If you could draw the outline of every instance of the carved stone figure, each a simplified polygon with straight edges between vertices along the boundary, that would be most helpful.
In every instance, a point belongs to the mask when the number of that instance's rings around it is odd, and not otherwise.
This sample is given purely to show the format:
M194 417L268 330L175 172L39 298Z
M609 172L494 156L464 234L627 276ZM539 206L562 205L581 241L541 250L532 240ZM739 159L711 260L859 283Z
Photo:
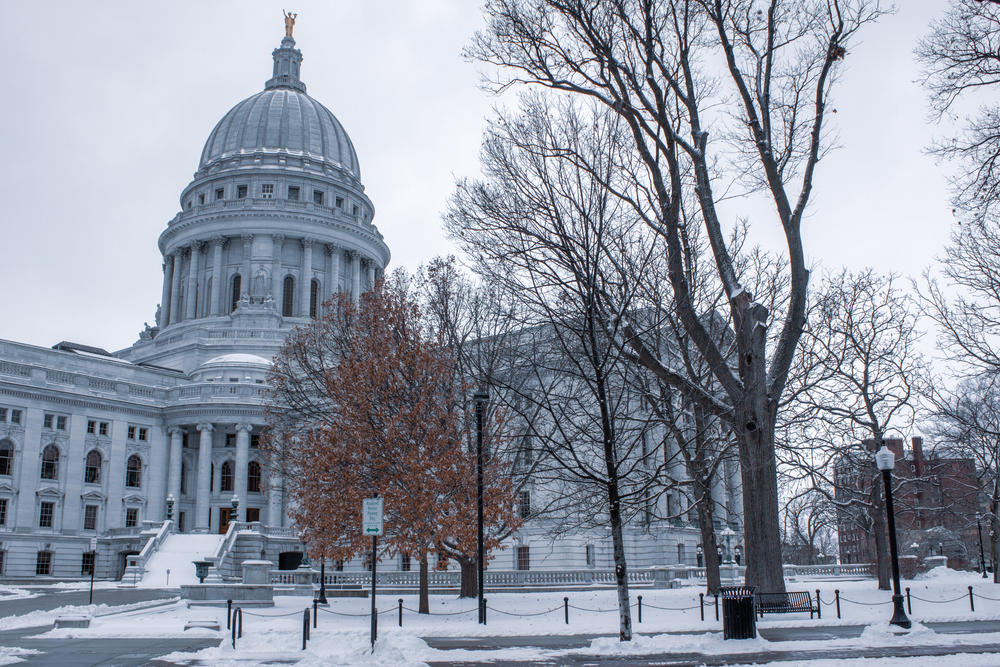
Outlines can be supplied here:
M295 19L298 15L283 11L286 33L286 37L292 37L293 30L295 23Z
M252 296L257 297L264 297L266 292L266 275L263 269L259 268L255 274L254 277L252 289Z

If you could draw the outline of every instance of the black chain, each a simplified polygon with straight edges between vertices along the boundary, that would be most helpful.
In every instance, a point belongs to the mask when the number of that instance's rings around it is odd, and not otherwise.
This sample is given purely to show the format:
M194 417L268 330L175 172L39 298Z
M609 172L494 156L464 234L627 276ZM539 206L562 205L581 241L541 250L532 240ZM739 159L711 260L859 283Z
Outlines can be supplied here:
M519 614L515 613L507 612L490 607L487 608L493 611L505 615L519 617L526 617L539 616L554 612L562 609L562 607L558 607L542 612L527 614Z

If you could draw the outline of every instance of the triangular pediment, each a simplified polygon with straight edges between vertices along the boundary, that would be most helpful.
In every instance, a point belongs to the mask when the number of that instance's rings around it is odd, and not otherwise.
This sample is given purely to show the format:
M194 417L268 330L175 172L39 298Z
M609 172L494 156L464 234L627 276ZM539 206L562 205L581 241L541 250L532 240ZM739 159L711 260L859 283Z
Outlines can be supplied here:
M55 498L61 498L65 495L56 488L48 487L37 491L37 495L42 497Z
M107 500L106 496L96 491L90 491L81 495L81 499L86 500L95 501L99 501L103 502Z
M122 498L122 503L145 503L146 499L142 496L137 494L131 494Z
M0 493L17 493L17 489L7 482L0 482Z

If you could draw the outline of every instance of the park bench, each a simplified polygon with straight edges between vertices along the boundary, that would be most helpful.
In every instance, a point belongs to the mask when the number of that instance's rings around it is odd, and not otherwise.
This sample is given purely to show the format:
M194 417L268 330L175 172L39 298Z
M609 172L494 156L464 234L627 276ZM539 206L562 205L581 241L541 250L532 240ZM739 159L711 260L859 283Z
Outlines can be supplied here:
M818 598L814 607L810 592L803 591L801 592L771 593L755 593L755 602L757 613L763 618L764 613L776 613L809 612L811 620L814 613L820 615L819 602Z

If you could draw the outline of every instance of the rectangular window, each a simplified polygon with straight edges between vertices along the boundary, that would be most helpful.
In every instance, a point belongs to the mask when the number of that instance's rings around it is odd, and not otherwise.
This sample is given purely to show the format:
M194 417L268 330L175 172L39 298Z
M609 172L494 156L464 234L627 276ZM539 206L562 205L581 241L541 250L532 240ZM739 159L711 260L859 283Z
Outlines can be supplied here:
M274 194L274 184L262 184L261 189L261 195L263 199L272 199Z
M246 517L247 522L260 522L260 508L247 508L247 512Z
M323 205L324 201L324 191L314 190L313 193L313 200L315 204L319 205Z
M99 425L99 436L109 436L109 422L101 422Z
M259 446L260 434L250 434L250 448L258 448Z
M300 188L296 186L289 186L287 192L287 199L291 201L299 201L300 197Z
M337 208L342 208L344 203L344 199L341 197L336 197L335 199L335 203Z
M411 570L411 559L409 553L402 553L401 556L401 563L400 565L401 571L405 571L407 572Z
M136 427L132 426L128 426L127 429L127 439L129 440L133 440L135 439L136 431Z
M357 216L360 212L360 210L359 206L355 205L353 207L353 215Z
M67 418L64 416L58 416L56 420L56 430L66 430L67 422Z
M335 564L335 571L343 571L344 567L343 562L342 560L337 560Z
M531 500L529 491L521 491L520 495L519 514L522 519L529 519L531 515Z
M53 524L54 506L54 502L43 502L40 504L39 523L39 527L44 528L52 528Z
M133 527L137 526L138 522L138 508L131 507L126 509L125 527Z
M92 420L88 420L87 429L87 434L95 434L97 425L96 421Z
M586 545L585 549L585 553L586 563L589 567L594 565L594 549L592 545Z
M96 530L97 526L98 506L94 505L88 505L85 507L84 530Z
M37 553L36 566L36 575L51 575L51 552L42 551Z
M177 522L177 529L179 533L184 533L184 528L185 512L179 512Z
M148 428L140 427L139 430L139 438L138 436L139 441L148 441Z
M82 564L81 571L82 575L87 576L93 575L94 563L94 558L95 554L92 552L86 552L82 554Z
M5 423L7 420L7 408L0 408L0 423Z
M7 505L8 499L0 499L0 525L6 525L6 521Z
M236 447L236 434L232 433L226 433L226 440L225 447Z
M11 410L10 423L12 424L16 424L20 425L21 423L22 411L14 409L15 410Z
M43 418L43 428L49 429L53 428L54 416L50 414L45 414Z
M224 188L217 188L215 191L215 198L218 202L218 200L223 200L225 192L224 193Z
M204 205L205 203L205 194L203 193L199 195L199 205Z
M519 546L517 549L517 569L520 571L526 571L530 570L530 547L526 546Z
M248 189L248 185L237 185L237 199L243 199L247 197Z

